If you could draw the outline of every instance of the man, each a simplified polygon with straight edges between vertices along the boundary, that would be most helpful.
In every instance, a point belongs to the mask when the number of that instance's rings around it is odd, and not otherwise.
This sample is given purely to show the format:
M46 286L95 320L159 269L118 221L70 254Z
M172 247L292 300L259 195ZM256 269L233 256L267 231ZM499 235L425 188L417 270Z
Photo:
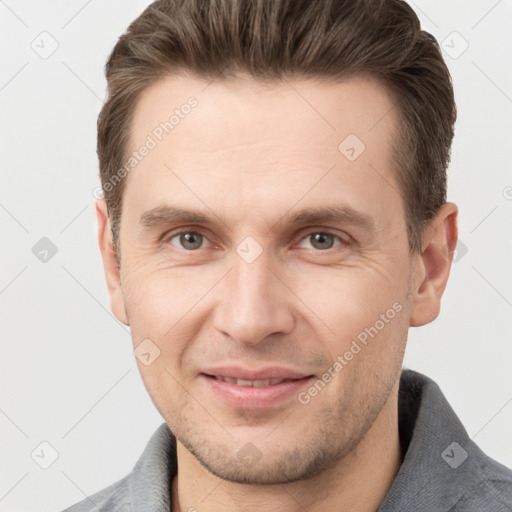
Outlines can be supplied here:
M418 373L401 370L409 326L422 326L437 318L457 239L457 206L446 201L446 175L456 113L450 77L435 40L420 28L414 12L402 1L332 1L166 0L150 5L117 42L107 65L109 95L98 121L98 151L104 199L97 201L99 240L114 315L131 329L141 376L164 421L129 476L67 510L157 511L331 511L512 511L512 472L483 454L470 438L434 382Z

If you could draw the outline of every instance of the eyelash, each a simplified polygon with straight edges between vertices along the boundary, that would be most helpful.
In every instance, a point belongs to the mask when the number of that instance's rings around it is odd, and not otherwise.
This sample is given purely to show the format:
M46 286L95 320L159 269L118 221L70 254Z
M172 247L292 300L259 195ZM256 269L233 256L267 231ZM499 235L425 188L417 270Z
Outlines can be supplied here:
M306 249L318 253L326 253L335 249L338 247L350 245L350 241L342 239L340 236L328 231L322 230L317 230L310 231L303 236L299 241L302 241L314 234L319 234L332 236L338 239L340 245L332 247L328 249L323 250L315 249ZM162 238L164 243L169 243L174 238L183 234L193 233L198 234L202 236L208 240L208 236L202 231L198 229L182 229L178 231L166 233ZM200 249L191 250L187 250L182 248L183 251L192 253L197 251Z

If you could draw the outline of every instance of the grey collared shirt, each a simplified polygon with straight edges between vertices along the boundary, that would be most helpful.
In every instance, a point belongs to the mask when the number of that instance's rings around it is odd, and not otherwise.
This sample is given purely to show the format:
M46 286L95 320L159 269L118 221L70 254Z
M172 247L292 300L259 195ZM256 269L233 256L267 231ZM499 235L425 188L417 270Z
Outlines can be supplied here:
M403 370L401 378L399 396L399 417L400 441L405 455L399 471L385 499L377 512L512 512L512 471L484 454L470 438L453 410L435 382L419 373L409 370ZM172 480L177 471L176 440L165 422L154 433L131 473L121 480L65 510L64 512L171 512L170 492Z

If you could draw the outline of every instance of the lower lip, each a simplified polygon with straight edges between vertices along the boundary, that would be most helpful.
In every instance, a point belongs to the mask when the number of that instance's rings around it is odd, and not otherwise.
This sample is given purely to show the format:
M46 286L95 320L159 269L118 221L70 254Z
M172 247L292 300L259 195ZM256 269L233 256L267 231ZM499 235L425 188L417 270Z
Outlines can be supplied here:
M228 383L201 373L200 377L211 390L220 398L230 405L237 408L254 410L269 408L278 404L291 396L298 394L301 388L309 383L312 377L306 377L301 379L286 381L277 384L259 387L245 386L240 386L232 383Z

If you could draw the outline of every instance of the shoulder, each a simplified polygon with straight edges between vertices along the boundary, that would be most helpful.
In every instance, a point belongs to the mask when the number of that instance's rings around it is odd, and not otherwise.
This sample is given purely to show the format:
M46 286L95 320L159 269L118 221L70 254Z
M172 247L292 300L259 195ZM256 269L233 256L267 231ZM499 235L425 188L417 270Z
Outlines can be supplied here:
M61 512L96 512L99 510L113 512L132 512L129 488L129 482L131 474L118 481L77 503Z
M414 503L415 510L434 510L438 512L512 512L512 471L484 453L470 437L452 408L435 382L425 376L406 369L402 375L399 394L399 424L401 441L405 455L395 480L379 511L410 510L410 505Z
M152 510L169 510L170 494L169 483L177 472L176 439L165 422L153 434L140 457L130 473L122 479L66 509L62 512L130 512Z
M490 480L481 481L466 492L461 497L449 512L507 512L512 511L512 479L498 479Z

